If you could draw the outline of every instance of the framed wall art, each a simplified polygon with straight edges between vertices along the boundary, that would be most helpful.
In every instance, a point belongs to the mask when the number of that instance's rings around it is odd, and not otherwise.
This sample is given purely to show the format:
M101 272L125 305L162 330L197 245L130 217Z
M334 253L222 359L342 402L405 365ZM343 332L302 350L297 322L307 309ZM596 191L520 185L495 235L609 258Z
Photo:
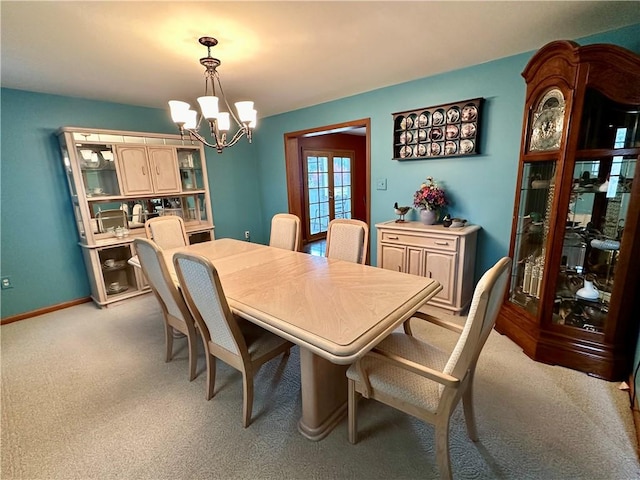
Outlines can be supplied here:
M476 98L442 105L395 113L393 114L393 160L421 159L443 157L465 156L479 153L478 144L480 128L480 121L483 98Z

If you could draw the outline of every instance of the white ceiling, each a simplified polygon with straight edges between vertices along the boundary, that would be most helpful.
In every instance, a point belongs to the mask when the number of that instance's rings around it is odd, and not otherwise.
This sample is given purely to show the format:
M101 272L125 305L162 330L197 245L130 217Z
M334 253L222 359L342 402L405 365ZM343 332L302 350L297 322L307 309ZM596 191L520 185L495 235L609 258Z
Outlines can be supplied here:
M218 1L185 2L129 1L39 2L2 0L1 5L1 83L4 87L137 105L165 108L167 99L180 99L193 103L204 91L203 69L198 62L207 52L196 40L202 36L215 36L220 42L211 53L223 62L219 70L225 92L230 100L254 99L260 118L279 113L540 48L543 44L556 39L571 39L640 22L640 1L554 1L542 2L520 1L391 1L381 2L347 1L230 2Z

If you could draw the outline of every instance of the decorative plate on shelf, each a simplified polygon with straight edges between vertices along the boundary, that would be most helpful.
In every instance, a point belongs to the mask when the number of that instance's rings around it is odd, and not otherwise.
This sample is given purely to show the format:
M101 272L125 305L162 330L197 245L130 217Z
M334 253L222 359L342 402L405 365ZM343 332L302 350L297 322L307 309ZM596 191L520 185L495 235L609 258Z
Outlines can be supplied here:
M426 156L427 154L427 149L426 145L422 144L419 144L417 147L417 152L418 156Z
M464 106L462 110L461 117L463 122L470 121L474 121L477 119L478 113L476 106L472 104L469 104Z
M474 147L474 142L471 140L467 139L460 141L460 153L470 153L473 151Z
M436 141L443 140L444 136L442 128L435 128L435 127L431 129L430 136L431 140Z
M450 123L455 123L459 122L460 118L460 110L456 107L451 107L447 112L447 122Z
M444 109L438 109L433 113L432 117L433 125L441 125L445 123L445 118Z
M445 135L447 139L453 139L458 137L459 135L459 129L457 125L447 125Z
M408 129L413 128L414 124L414 118L412 117L407 117L406 120L406 128Z
M466 123L462 125L461 130L461 134L462 138L467 138L474 137L476 133L476 127L475 123L471 122L473 123Z
M413 153L413 149L409 146L405 146L400 149L400 158L407 158L411 157Z
M429 113L427 112L422 112L418 118L418 127L423 128L429 125Z
M441 147L439 143L433 143L431 144L430 155L435 156L440 155L441 153Z
M418 136L419 141L426 141L428 137L428 133L427 130L420 130L419 129Z
M452 155L456 153L457 153L457 147L456 142L451 141L447 141L445 144L445 155Z

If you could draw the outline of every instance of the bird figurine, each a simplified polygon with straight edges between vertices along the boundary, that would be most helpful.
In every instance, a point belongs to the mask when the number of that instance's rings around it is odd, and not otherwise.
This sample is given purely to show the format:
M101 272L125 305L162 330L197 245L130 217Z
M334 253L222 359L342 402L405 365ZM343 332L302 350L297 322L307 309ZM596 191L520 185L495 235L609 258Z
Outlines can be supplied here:
M396 215L399 215L399 217L396 221L396 223L400 223L405 222L404 215L412 208L409 206L405 206L399 207L397 202L395 202L394 205L394 210Z

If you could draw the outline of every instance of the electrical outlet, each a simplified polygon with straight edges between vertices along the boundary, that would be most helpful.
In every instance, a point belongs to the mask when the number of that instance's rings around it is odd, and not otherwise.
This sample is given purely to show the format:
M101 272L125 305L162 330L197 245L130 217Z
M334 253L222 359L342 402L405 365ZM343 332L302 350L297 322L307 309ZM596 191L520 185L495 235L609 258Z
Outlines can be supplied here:
M250 239L250 231L245 231L244 234L245 239Z
M385 178L378 178L376 181L376 189L379 190L386 190L387 188L387 179Z
M13 288L10 277L8 276L1 278L1 284L0 284L2 289L8 289Z

